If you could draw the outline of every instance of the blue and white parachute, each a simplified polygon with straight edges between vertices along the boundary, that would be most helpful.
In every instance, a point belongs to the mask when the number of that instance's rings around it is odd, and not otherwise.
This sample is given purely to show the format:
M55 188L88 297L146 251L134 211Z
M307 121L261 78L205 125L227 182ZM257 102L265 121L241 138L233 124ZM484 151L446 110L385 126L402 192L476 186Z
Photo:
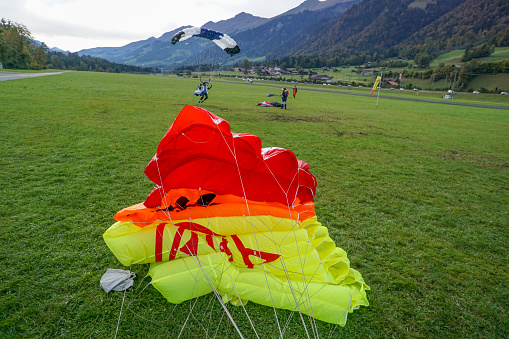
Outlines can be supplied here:
M182 30L175 34L172 38L171 42L174 46L177 42L186 40L194 36L204 38L211 40L222 49L231 56L232 56L240 52L240 49L236 42L229 36L223 33L207 29L198 27L190 27Z

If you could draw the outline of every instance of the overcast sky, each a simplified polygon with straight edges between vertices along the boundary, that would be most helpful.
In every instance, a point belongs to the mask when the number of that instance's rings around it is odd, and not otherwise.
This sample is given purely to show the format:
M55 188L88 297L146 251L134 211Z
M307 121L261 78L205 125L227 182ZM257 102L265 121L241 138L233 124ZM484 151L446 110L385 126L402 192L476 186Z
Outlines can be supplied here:
M45 42L49 47L56 47L73 52L92 47L115 47L122 46L134 41L143 40L152 36L159 37L164 33L185 25L200 26L211 20L215 22L231 18L242 11L258 16L268 18L275 16L293 8L304 2L304 0L150 0L141 1L137 0L0 0L0 17L25 25L33 35L34 39Z

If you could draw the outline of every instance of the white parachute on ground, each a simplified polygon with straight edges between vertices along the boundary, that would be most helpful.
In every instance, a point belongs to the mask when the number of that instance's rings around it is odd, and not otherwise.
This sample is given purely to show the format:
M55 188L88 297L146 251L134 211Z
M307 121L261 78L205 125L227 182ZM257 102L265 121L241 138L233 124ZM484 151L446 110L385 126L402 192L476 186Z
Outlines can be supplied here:
M199 37L211 40L218 46L231 56L232 56L240 52L240 49L236 42L229 36L223 33L207 29L198 27L190 27L182 30L175 34L172 38L171 44L175 45L178 42L186 40L192 37Z

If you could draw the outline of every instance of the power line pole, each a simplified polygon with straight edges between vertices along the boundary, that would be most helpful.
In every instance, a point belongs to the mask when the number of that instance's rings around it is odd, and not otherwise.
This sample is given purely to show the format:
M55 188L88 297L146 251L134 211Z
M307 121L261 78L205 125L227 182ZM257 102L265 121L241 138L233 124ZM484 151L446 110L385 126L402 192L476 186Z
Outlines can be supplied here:
M454 78L452 86L452 90L451 97L453 98L454 93L454 89L456 80L457 71L455 71L454 76Z

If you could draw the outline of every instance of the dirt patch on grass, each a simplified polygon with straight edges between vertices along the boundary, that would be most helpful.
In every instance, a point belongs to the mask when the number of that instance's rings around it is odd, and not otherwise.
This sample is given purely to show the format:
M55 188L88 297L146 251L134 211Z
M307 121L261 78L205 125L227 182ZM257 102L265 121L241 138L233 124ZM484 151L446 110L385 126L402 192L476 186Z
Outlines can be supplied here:
M434 155L445 160L456 160L465 161L478 166L488 168L496 168L502 170L507 170L509 167L509 161L505 159L497 157L487 155L472 153L465 153L453 150Z
M189 104L181 103L169 103L168 106L171 107L176 107L178 110L179 111L183 109L184 107L188 105Z
M285 122L300 122L317 123L321 123L325 121L323 118L319 117L302 117L292 116L279 114L277 115L272 115L268 117L268 120L272 121Z
M267 120L271 121L284 122L296 122L319 123L338 123L343 120L353 120L354 118L343 117L339 117L323 116L325 117L317 116L296 116L281 114L272 114L267 116Z
M341 131L337 131L333 133L338 137L349 136L359 136L364 137L377 136L381 136L387 138L407 139L411 138L407 136L399 136L391 135L383 133L377 133L357 132Z

